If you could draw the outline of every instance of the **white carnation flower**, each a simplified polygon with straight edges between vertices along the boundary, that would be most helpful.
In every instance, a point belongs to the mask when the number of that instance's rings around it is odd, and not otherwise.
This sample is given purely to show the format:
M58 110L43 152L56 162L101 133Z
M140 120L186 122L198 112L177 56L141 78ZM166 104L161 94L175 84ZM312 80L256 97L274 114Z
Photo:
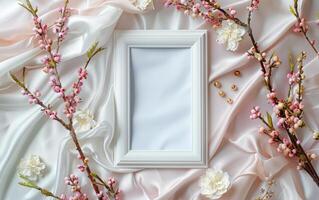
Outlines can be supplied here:
M218 199L225 193L226 193L230 186L230 180L228 173L220 170L212 169L207 169L206 174L202 176L200 180L201 194L205 196L210 199Z
M134 6L135 6L142 11L146 10L151 4L154 10L154 5L153 0L130 0Z
M39 177L43 176L45 171L46 167L45 163L43 163L38 155L31 155L30 157L26 159L22 159L18 167L18 174L22 175L22 176L26 177L32 181L37 181Z
M224 20L219 28L216 30L217 34L217 39L216 41L221 44L225 44L227 50L234 51L238 48L239 44L246 32L246 29L243 27L237 24L231 20Z
M94 120L94 116L91 114L89 110L83 110L79 109L74 115L73 120L73 126L76 132L84 132L89 130L95 127L96 123Z

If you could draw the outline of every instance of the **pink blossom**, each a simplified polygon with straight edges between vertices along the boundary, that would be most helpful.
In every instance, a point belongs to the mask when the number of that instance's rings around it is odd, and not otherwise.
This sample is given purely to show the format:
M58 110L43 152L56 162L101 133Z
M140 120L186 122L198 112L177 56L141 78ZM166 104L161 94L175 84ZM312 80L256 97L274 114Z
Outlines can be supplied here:
M262 116L261 115L261 114L259 106L257 106L253 107L253 108L250 113L251 113L250 118L251 119L256 119Z
M309 27L305 19L306 18L301 18L300 22L297 21L294 26L293 29L294 32L298 33L299 32L303 32L301 31L307 32L309 28Z
M77 168L82 172L86 171L85 170L85 166L81 165L77 165L79 166Z
M273 105L277 104L276 103L276 98L277 100L276 93L275 92L271 92L267 94L267 96L268 102L272 104Z
M257 10L259 6L260 2L260 0L253 0L250 6L247 7L248 10L251 11Z
M299 76L299 72L293 73L295 72L291 72L287 74L287 77L289 81L289 85L292 85L298 83L300 80Z
M235 9L231 8L228 9L228 10L231 16L234 17L237 13L237 11Z

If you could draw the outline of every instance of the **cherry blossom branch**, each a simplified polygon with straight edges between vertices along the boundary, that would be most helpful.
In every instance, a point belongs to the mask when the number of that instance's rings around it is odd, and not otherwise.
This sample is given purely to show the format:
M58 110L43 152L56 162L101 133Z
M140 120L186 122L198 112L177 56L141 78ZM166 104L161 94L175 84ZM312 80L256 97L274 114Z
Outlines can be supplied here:
M167 7L170 6L174 6L179 10L184 11L185 14L190 15L190 14L194 17L201 16L206 22L211 23L213 27L217 27L220 26L221 21L225 20L226 19L230 19L236 23L237 24L243 27L247 27L247 24L246 24L237 18L235 17L236 13L236 11L230 8L229 7L230 14L220 6L221 5L214 0L202 0L199 4L199 2L183 0L182 1L178 0L166 0L164 5ZM214 15L214 11L218 11L218 13Z
M73 116L71 115L69 119L69 123L64 122L61 118L57 116L57 112L55 111L51 111L51 107L50 106L46 106L39 98L40 94L36 91L37 95L30 92L30 91L26 86L25 84L18 80L18 79L15 75L11 74L10 74L12 78L17 84L19 86L23 89L23 93L24 95L28 95L31 101L29 101L38 105L43 108L43 110L46 114L50 116L50 118L57 121L61 124L68 130L73 141L80 156L80 160L82 161L83 165L81 168L85 169L85 170L90 181L96 194L101 196L98 196L99 199L102 200L103 196L100 195L101 193L96 183L95 179L92 175L92 171L89 166L88 163L88 158L86 158L80 145L74 129L72 120ZM87 62L85 64L84 68L85 70L88 66L93 57L103 50L103 48L97 48L98 43L95 43L91 49L89 50L87 54L88 58ZM77 80L77 85L81 85L83 78L80 74L78 82ZM71 96L74 100L75 94L75 93ZM83 75L86 77L87 75L88 74ZM77 94L81 91L77 90L79 91ZM72 105L75 106L77 105Z
M58 36L56 52L55 54L58 54L59 52L60 47L60 43L63 41L65 34L68 29L69 28L65 28L65 26L67 22L67 16L68 18L70 14L68 8L69 0L65 0L64 8L61 10L60 11L61 15L62 15L60 19L56 22L57 26L56 25L54 32L59 35Z
M42 60L44 61L45 67L42 71L49 72L56 75L57 81L57 85L61 88L63 88L57 68L57 64L61 61L61 56L58 52L60 47L60 44L64 38L68 30L64 28L64 26L68 19L69 15L70 14L68 9L67 8L69 1L70 0L66 0L64 6L65 9L61 9L62 17L59 21L57 27L54 28L54 32L58 34L57 47L56 53L53 53L52 47L53 43L53 42L47 35L48 30L48 26L45 24L43 24L37 13L38 11L38 7L34 8L30 2L29 0L26 0L26 4L19 2L19 4L31 13L33 17L34 27L35 25L34 31L36 36L39 40L39 42L41 49L45 50L48 55L49 56Z
M22 176L24 175L19 175L19 177L24 181L20 182L19 181L19 185L40 191L41 194L47 197L51 197L55 199L62 200L64 200L58 196L54 194L48 190L39 186L34 182L30 180L26 177Z
M247 23L248 25L248 34L252 44L254 48L253 48L255 56L256 57L257 57L263 73L265 76L267 73L266 68L264 64L265 59L264 58L264 57L259 49L258 45L255 39L251 26L251 22L252 14L253 10L251 8L248 13ZM272 91L272 87L270 79L268 75L268 79L265 79L267 87L269 91ZM252 0L251 3L251 7L253 3L253 1Z
M308 155L305 152L299 141L295 135L286 127L286 124L283 124L286 130L288 136L292 144L295 148L297 151L299 155L299 159L303 162L305 161L306 164L301 166L308 172L308 173L313 179L314 181L317 185L319 188L319 177L310 160ZM264 58L266 56L261 54L261 60L259 56L255 56L260 62L261 67L262 71L264 74L265 78L265 82L269 92L273 93L273 91L271 83L271 71L272 67L270 67L268 75L265 68L263 64ZM303 71L302 70L302 62L305 58L305 53L302 53L300 57L298 59L299 65L298 67L299 71L298 75L299 79L298 84L298 91L297 100L300 105L302 98L301 94L302 82L303 78L302 75ZM251 28L251 19L252 11L254 10L249 10L248 19L248 26L250 31L248 31L249 35L254 47L255 52L260 55L260 51L256 42L253 35ZM272 101L273 105L278 106L280 102L278 100L276 96L275 95L272 99ZM301 119L302 111L301 112L297 114L297 119L300 120ZM251 0L251 6L253 5L254 0ZM292 112L291 110L287 109L287 112ZM296 3L299 0L295 0ZM302 126L305 123L303 122ZM305 31L303 28L303 32ZM281 64L281 62L277 64ZM301 163L300 160L299 163Z
M245 27L249 26L237 18L233 16L236 14L236 11L232 9L230 9L230 12L234 12L232 14L228 14L228 12L222 8L221 8L220 4L214 1L206 0L203 1L205 2L211 6L215 9L219 11L219 12L223 14L226 19L229 19L233 21L237 24L244 27Z
M109 178L109 181L108 179L107 183L100 177L96 174L94 173L92 173L92 176L96 178L99 182L97 183L103 186L107 189L109 195L113 197L115 200L119 199L119 193L120 193L119 189L115 189L114 187L116 183L115 179L113 178Z
M70 119L70 132L69 132L72 139L74 143L79 154L79 157L83 164L83 168L82 166L80 167L79 165L79 168L82 172L84 168L89 179L92 185L94 190L97 195L101 192L100 191L93 176L92 177L92 172L90 168L88 162L89 164L89 159L85 156L77 138L75 131L72 124L72 119ZM102 200L102 197L98 197L98 199Z
M301 17L298 8L298 4L299 0L294 0L294 4L293 8L291 5L290 10L290 12L296 17L297 21L293 30L295 31L293 32L301 32L308 43L316 54L318 56L319 56L319 52L317 48L315 46L315 40L311 40L308 34L309 27L305 19Z
M63 126L67 129L69 130L69 125L63 120L59 117L58 116L56 111L52 111L52 109L50 105L45 105L44 102L39 99L39 97L42 95L38 92L40 91L37 91L34 93L31 92L26 86L23 82L19 81L19 80L16 76L11 73L10 74L11 77L19 87L23 89L22 92L22 94L28 96L29 98L29 103L34 103L42 107L42 111L48 116L52 119L57 121Z
M302 62L305 57L304 52L298 60L299 66L298 65L299 73L293 73L293 69L287 76L289 79L290 90L292 89L292 85L297 83L299 88L297 94L297 99L293 103L290 95L291 91L288 92L288 99L284 100L278 99L277 95L272 85L271 81L272 71L279 66L281 62L278 56L273 54L268 59L266 52L261 51L254 36L251 24L253 12L258 9L260 0L252 0L248 8L247 24L243 22L239 19L234 17L236 13L235 9L229 8L228 12L224 9L220 7L216 0L204 0L200 1L190 0L167 0L165 6L173 5L178 10L182 10L185 14L202 17L205 21L211 24L215 28L220 28L224 24L220 23L224 20L230 20L237 24L246 28L252 45L252 47L247 53L248 58L253 58L257 59L264 77L265 85L269 93L267 95L268 100L276 110L276 115L278 118L278 123L284 130L287 129L288 138L280 139L280 132L275 129L272 124L272 117L267 113L268 124L262 117L258 107L254 107L251 112L250 119L260 119L268 127L267 129L263 128L260 132L265 133L272 138L268 141L271 143L275 142L279 143L277 150L290 157L299 156L299 167L304 168L317 184L319 187L319 179L317 174L312 165L310 158L314 159L315 153L308 157L295 134L296 130L297 129L306 125L302 119L303 108L302 99L302 80L304 77L302 67L303 69ZM212 15L212 11L217 9L221 14L217 16ZM233 30L235 33L239 29Z
M48 34L48 26L37 16L38 8L32 6L29 0L26 0L26 4L18 3L32 14L35 28L34 29L35 34L39 42L41 49L47 53L47 57L43 60L44 66L43 71L50 75L50 85L54 92L59 94L59 97L64 101L64 112L65 116L68 120L68 123L59 117L56 111L52 111L50 105L46 106L39 98L41 95L38 89L34 94L25 86L25 69L23 72L23 81L21 82L15 75L11 74L11 76L15 83L23 89L23 94L29 96L29 102L36 104L42 107L42 111L52 119L57 121L61 124L68 130L74 144L79 155L78 157L83 163L77 167L81 172L85 172L90 181L91 184L96 195L99 200L103 200L112 198L116 200L120 200L119 191L114 189L115 180L113 178L108 187L104 187L107 189L106 193L100 188L95 176L89 165L89 159L85 156L78 139L73 123L73 115L76 111L80 101L79 95L85 79L87 79L88 75L87 68L94 57L104 49L98 46L97 42L87 51L87 60L83 68L80 68L78 72L78 78L73 84L71 94L68 95L62 85L59 74L57 70L57 67L61 60L61 55L58 54L61 42L62 42L69 28L66 26L67 20L70 15L70 11L68 7L69 0L65 1L64 7L59 10L61 17L57 20L53 31L57 37L56 51L53 54L53 43ZM76 199L83 200L88 200L86 194L82 193L78 182L78 178L74 175L71 175L66 178L66 184L72 186L72 191L75 193ZM67 198L65 195L58 198L62 200L66 200ZM103 179L98 178L99 181ZM53 193L51 196L54 197Z
M285 131L289 138L290 142L284 138L282 143L279 143L278 148L277 147L278 152L288 152L285 154L290 156L288 157L293 157L297 156L299 158L299 162L298 169L304 169L312 178L319 188L319 179L318 175L311 162L311 160L316 158L315 154L308 155L304 150L299 139L298 139L296 135L296 129L301 128L306 125L302 119L303 109L301 88L303 87L302 82L304 78L303 71L303 62L306 57L304 52L302 52L297 59L298 71L297 73L294 73L294 66L291 66L291 71L287 76L289 80L289 84L292 88L293 85L298 85L298 89L296 93L295 101L293 102L292 98L289 95L287 100L280 100L276 97L276 93L272 92L267 95L269 101L274 107L274 111L276 115L279 120L277 124L280 127ZM255 119L259 118L264 124L266 124L271 132L276 131L277 134L268 135L272 138L268 142L272 144L275 140L275 136L279 135L279 131L275 130L272 124L272 120L271 116L267 113L268 124L262 117L260 112L259 107L254 107L251 111L250 119ZM265 128L260 128L263 130Z

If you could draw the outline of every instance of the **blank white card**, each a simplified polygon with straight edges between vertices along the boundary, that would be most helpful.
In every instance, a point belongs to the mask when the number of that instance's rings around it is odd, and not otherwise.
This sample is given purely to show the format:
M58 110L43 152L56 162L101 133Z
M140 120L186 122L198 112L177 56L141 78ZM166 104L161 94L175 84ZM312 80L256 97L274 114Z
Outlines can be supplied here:
M191 48L164 48L132 47L130 50L130 95L131 145L132 150L192 150L192 117L191 113L192 105L191 89L192 85L191 58Z

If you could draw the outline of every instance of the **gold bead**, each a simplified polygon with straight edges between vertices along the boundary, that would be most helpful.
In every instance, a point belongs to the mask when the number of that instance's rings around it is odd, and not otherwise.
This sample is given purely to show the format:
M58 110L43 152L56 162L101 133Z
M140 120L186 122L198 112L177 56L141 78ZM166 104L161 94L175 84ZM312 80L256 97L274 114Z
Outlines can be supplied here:
M233 84L231 86L231 90L235 91L239 90L238 89L237 85Z
M241 72L239 70L235 70L237 71L234 71L234 75L238 77L242 76L241 75Z
M221 88L222 85L221 84L219 81L214 81L214 83L213 83L216 88Z
M225 92L221 90L218 92L219 96L224 97L226 96Z
M233 100L231 98L227 98L227 103L229 104L233 104Z

